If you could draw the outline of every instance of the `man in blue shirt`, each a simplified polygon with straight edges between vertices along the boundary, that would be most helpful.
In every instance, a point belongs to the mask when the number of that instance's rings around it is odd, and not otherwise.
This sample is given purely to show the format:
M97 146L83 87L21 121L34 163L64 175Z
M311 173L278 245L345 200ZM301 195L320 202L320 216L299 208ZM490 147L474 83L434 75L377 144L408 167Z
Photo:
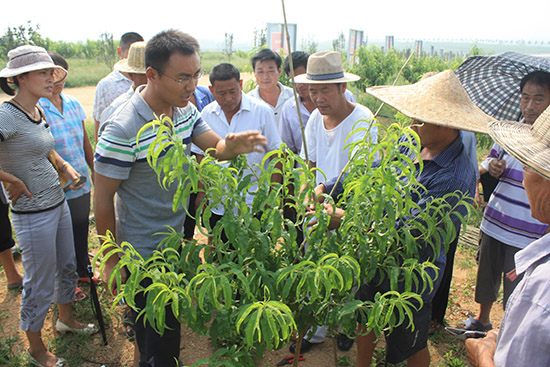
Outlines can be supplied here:
M413 128L420 137L421 148L420 157L416 157L415 165L420 166L419 158L423 160L423 168L416 180L425 187L424 194L413 199L423 208L428 201L458 191L473 197L475 190L475 174L457 129L467 129L479 132L486 132L486 123L492 119L474 106L452 71L446 71L413 85L394 87L375 87L367 89L367 93L371 94L413 119ZM430 247L426 245L419 250L419 261L431 261L440 269L437 275L432 273L433 289L424 291L421 295L425 305L413 314L414 329L408 328L405 322L387 335L386 362L397 363L407 359L408 366L429 366L430 358L427 346L428 332L431 316L431 302L440 282L446 260L445 248L438 254L433 254ZM357 336L357 366L369 366L374 352L376 338L374 333ZM372 300L377 292L385 292L390 290L390 285L384 282L380 284L364 284L357 295L362 301ZM337 208L334 212L331 206L327 206L333 228L337 227L344 214L344 210ZM334 179L316 188L317 193L331 192L334 185L338 185L335 194L341 189L341 184ZM457 233L461 222L456 217L455 228ZM466 215L466 207L461 207L459 211L462 215ZM358 329L363 330L364 320Z

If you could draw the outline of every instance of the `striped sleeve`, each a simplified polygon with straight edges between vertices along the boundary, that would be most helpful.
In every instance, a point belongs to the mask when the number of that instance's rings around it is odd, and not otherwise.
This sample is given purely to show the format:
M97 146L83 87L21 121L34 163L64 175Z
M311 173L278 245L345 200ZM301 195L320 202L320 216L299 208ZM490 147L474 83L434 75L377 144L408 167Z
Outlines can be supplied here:
M128 139L118 124L110 123L105 128L98 141L94 158L94 165L95 171L104 176L111 178L124 180L128 178L132 167L136 159L136 148L135 139Z
M0 108L0 141L4 141L8 139L15 134L17 128L14 116L12 112L7 109L11 107L14 111L19 111L12 107L7 103L4 103L4 108Z

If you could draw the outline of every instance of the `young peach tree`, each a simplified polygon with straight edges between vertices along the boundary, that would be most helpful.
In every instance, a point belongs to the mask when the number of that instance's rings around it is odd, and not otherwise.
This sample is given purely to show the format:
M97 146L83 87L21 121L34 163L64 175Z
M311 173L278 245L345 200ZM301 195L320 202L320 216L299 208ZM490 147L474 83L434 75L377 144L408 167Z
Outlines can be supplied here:
M418 262L419 243L430 245L435 254L456 235L452 221L457 218L464 220L457 211L460 205L469 205L461 193L454 193L419 205L413 198L426 190L415 180L423 166L413 162L419 156L419 137L409 128L396 122L388 127L377 124L381 136L378 143L358 142L349 150L356 151L344 182L344 194L337 198L324 194L325 203L345 208L346 214L339 229L329 230L329 216L320 200L307 201L314 196L313 188L314 174L300 157L282 147L266 155L267 169L259 169L254 183L244 155L236 158L228 165L220 165L208 154L199 164L194 157L184 154L185 146L177 139L170 120L166 117L149 123L141 130L156 129L156 140L148 150L148 161L158 175L161 187L177 185L172 207L185 206L190 193L204 190L205 198L196 215L207 231L198 226L205 235L212 237L212 245L184 241L179 229L168 228L157 251L148 258L142 258L129 243L115 244L112 239L105 242L101 251L116 246L107 256L115 254L121 258L118 267L127 267L131 275L125 284L120 284L118 268L113 270L109 284L116 278L119 291L115 303L123 296L131 307L135 307L134 297L142 291L147 297L147 304L138 317L148 320L162 335L165 327L165 309L168 305L179 320L200 335L208 335L219 348L210 359L198 361L194 365L231 366L255 366L267 351L282 348L294 335L298 340L297 356L302 338L310 327L327 324L332 331L341 328L352 337L357 327L357 316L361 313L367 331L373 331L378 335L403 323L410 323L412 308L422 304L420 293L433 282L427 270L436 268L431 262ZM373 279L375 274L390 281L393 291L377 295L372 303L355 300L355 292L360 285ZM209 224L212 209L222 204L226 212L212 229ZM283 215L286 206L294 208L297 218L292 222ZM254 192L253 205L247 205L245 198L248 192ZM297 233L304 228L304 242L297 243ZM282 183L271 181L274 173L282 174ZM151 280L146 288L139 284L145 279ZM317 224L308 227L312 217ZM293 189L306 185L306 190Z

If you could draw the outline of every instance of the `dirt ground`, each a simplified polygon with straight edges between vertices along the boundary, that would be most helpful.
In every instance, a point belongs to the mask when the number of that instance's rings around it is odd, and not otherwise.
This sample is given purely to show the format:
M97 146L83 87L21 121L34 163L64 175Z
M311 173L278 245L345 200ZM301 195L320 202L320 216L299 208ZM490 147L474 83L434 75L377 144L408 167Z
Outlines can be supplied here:
M67 360L80 361L70 366L132 366L133 346L125 336L121 319L124 308L118 305L111 308L112 298L99 286L99 295L106 321L108 345L104 346L99 333L82 342L71 335L62 336L53 329L56 320L55 307L51 308L42 331L44 339L49 342L49 348ZM455 261L453 281L447 314L447 321L450 326L455 326L468 317L476 315L477 307L473 300L476 268L474 250L459 247ZM14 355L21 356L28 347L25 335L18 328L21 292L17 291L7 291L5 276L2 269L0 273L0 344L9 342ZM466 360L462 342L451 338L443 330L430 338L429 345L433 366L448 366L451 356ZM181 361L189 365L200 359L208 357L214 350L206 337L200 338L189 330L184 328L182 342ZM330 367L338 365L334 360L335 343L330 339L323 344L315 347L305 355L306 359L299 366ZM77 98L82 104L88 116L91 116L95 87L67 88L64 92ZM76 314L79 319L92 323L95 319L90 302L89 298L75 305ZM288 347L268 354L260 366L274 366L284 357L288 355ZM355 344L349 352L337 352L338 357L342 359L339 365L345 365L346 360L354 366L357 351ZM494 327L499 327L503 314L501 301L493 309L492 316ZM471 246L476 244L476 231L462 239ZM208 80L205 75L199 84L208 86ZM15 262L22 272L22 267L19 257ZM97 242L92 228L91 241ZM246 82L252 75L242 75ZM83 286L84 293L89 293L88 287ZM383 341L380 341L378 347L383 347ZM9 366L19 366L10 362ZM0 101L7 98L0 96Z
M74 360L72 366L132 366L133 344L124 336L124 328L121 320L124 308L118 305L111 308L112 299L101 285L98 292L106 323L108 345L104 347L101 334L79 340L77 336L67 335L62 336L53 329L57 318L55 308L51 307L42 330L44 339L49 342L49 347L67 360ZM470 316L474 316L477 309L473 299L476 267L474 259L475 251L466 247L459 247L455 261L453 280L446 320L450 326L455 326ZM18 329L19 309L21 295L20 291L7 291L5 277L2 271L0 275L0 342L11 339L13 355L22 355L28 346L24 333ZM430 338L429 347L432 358L432 366L448 366L450 357L465 359L464 344L441 331ZM182 329L181 361L189 365L203 358L207 358L214 350L207 338L198 336L187 328ZM299 363L301 367L332 367L338 365L334 358L336 346L333 339L328 339L325 343L315 347L305 355L305 361ZM75 304L75 312L79 319L88 322L95 322L95 318L89 298ZM260 366L274 366L289 354L287 346L280 350L268 353ZM354 366L357 351L355 344L349 352L336 351L339 360L343 363L348 362ZM499 326L503 314L501 302L493 308L492 320L495 327ZM16 258L17 267L22 271L21 258ZM89 295L89 287L82 286L84 292ZM377 348L383 348L384 343L381 339ZM19 364L9 364L6 366L19 366ZM91 236L95 235L92 228Z

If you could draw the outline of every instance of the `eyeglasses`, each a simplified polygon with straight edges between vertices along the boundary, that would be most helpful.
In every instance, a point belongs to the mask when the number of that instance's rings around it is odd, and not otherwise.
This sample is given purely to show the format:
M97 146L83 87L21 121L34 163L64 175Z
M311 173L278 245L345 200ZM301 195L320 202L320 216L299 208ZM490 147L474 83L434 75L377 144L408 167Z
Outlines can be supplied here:
M157 69L155 69L160 75L164 75L165 76L169 79L174 81L179 85L185 85L187 84L192 80L198 81L204 74L203 70L198 72L194 75L183 74L185 75L185 76L178 78L173 78L162 72Z

